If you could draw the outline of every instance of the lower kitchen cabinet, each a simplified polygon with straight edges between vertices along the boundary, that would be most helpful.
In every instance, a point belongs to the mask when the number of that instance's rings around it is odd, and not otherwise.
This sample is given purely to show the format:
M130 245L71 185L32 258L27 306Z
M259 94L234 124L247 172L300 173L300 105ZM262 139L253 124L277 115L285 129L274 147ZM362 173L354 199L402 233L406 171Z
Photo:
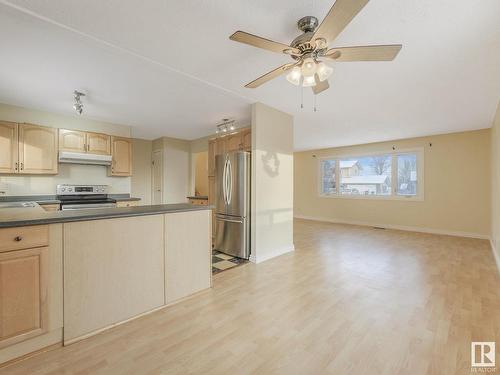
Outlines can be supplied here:
M152 215L69 223L64 223L64 343L67 344L164 305L164 215Z
M63 306L62 301L62 224L52 224L27 227L0 229L0 240L1 244L0 253L0 363L7 362L16 358L52 345L60 344L62 340ZM21 249L23 242L27 248Z
M205 289L210 288L211 284L211 232L210 228L211 210L202 210L187 212L165 214L165 238L166 242L165 263L165 298L167 304Z
M48 247L38 247L40 248L26 249L0 253L0 294L1 298L0 321L0 348L13 344L44 333L47 328L47 306L46 302L48 266L47 261Z

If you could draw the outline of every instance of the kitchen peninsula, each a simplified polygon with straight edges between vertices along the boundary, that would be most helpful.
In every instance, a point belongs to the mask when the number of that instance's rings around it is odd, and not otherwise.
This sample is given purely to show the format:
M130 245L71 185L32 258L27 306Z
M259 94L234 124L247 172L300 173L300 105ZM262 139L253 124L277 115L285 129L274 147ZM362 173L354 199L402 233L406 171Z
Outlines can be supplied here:
M47 212L37 205L32 207L4 208L0 211L0 294L1 302L0 323L3 328L0 337L0 363L55 345L67 345L119 324L169 305L195 293L211 287L211 206L196 206L188 204L144 206L89 210Z

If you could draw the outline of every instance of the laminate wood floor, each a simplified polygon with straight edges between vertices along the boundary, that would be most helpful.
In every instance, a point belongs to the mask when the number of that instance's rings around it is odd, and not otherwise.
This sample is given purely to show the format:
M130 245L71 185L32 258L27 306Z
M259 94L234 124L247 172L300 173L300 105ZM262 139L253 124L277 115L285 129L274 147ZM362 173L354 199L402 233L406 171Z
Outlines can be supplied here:
M296 251L257 265L249 263L214 276L214 289L188 300L75 344L38 355L0 370L9 374L321 374L470 374L470 341L496 341L500 336L500 280L488 241L481 240L297 220L295 224L295 239Z

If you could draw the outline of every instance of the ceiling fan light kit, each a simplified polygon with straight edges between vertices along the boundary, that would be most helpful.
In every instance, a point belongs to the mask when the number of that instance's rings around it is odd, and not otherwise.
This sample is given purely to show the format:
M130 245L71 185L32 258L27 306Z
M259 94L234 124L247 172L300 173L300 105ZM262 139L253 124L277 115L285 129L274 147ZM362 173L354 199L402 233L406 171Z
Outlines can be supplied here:
M283 53L290 56L295 62L282 65L244 86L250 88L255 88L285 73L287 81L297 86L308 87L312 88L314 95L321 93L329 88L328 79L333 72L333 68L325 63L322 59L338 62L361 61L393 61L403 46L399 44L393 45L380 45L334 48L328 49L328 47L368 2L370 0L336 0L321 25L316 17L310 16L301 18L296 24L303 33L297 37L288 45L277 42L238 30L230 36L231 40L279 53Z

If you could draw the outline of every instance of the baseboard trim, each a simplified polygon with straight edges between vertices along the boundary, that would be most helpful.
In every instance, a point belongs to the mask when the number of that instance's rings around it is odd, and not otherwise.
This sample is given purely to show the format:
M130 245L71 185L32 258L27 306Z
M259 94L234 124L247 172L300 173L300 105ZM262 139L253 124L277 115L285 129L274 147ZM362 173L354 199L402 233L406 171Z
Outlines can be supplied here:
M290 245L292 246L283 247L263 256L259 256L254 254L251 254L249 260L252 262L257 264L284 254L295 251L294 243Z
M490 239L489 235L486 235L468 232L452 231L437 229L421 227L386 224L346 220L326 218L320 217L316 217L301 215L294 215L294 218L308 220L341 224L375 227L398 230L415 232L444 235L460 237L472 238L489 240Z

